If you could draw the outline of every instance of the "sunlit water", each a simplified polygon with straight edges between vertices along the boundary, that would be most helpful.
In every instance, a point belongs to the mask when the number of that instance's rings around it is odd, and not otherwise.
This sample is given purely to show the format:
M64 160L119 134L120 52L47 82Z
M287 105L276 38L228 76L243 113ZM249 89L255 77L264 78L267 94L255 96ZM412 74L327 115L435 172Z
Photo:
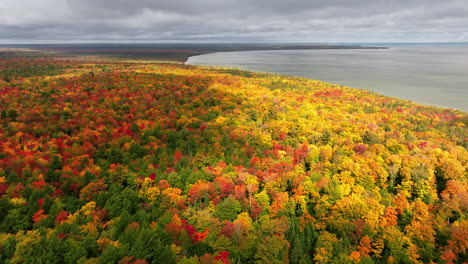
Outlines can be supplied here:
M296 50L272 51L224 52L190 57L186 64L233 67L262 72L267 72L315 79L356 88L371 90L384 95L406 99L422 104L458 109L468 111L468 44L433 44L429 45L390 45L388 49L334 50Z

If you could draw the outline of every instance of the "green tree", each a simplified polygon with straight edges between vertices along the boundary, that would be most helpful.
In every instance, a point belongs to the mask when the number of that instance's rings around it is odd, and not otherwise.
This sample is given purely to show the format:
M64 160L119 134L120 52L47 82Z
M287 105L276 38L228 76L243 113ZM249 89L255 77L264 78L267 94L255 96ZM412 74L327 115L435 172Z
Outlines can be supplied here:
M241 211L242 208L240 203L234 198L230 195L229 197L220 202L216 207L215 216L223 220L230 220L230 221L234 220Z

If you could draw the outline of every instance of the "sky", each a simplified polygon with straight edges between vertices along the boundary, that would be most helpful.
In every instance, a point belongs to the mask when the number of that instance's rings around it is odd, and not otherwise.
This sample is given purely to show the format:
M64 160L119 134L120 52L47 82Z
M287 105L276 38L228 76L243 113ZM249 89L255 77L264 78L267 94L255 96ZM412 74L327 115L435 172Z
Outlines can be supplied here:
M406 42L468 42L468 0L0 0L0 44L23 43L104 43L121 42L128 43L183 42L246 42L321 43Z

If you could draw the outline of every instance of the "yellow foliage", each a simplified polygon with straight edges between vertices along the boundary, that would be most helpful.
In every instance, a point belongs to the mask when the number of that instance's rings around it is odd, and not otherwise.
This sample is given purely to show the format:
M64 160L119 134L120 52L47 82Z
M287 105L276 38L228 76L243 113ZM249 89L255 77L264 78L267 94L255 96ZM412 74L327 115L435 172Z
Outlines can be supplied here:
M143 188L139 190L139 197L143 199L145 199L151 202L156 201L160 194L160 191L158 187L146 187L148 188Z
M10 199L10 202L16 205L24 205L26 203L26 199L25 199L21 197L14 197Z

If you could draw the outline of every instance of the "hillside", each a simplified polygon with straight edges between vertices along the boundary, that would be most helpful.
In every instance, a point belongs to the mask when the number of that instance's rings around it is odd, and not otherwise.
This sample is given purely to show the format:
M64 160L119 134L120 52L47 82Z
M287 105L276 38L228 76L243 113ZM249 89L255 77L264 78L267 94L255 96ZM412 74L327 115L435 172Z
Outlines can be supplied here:
M468 177L468 114L460 111L421 106L404 100L386 97L367 91L338 86L319 81L230 69L188 66L179 64L104 61L96 57L59 58L3 58L0 65L0 263L333 263L462 263L468 259Z

